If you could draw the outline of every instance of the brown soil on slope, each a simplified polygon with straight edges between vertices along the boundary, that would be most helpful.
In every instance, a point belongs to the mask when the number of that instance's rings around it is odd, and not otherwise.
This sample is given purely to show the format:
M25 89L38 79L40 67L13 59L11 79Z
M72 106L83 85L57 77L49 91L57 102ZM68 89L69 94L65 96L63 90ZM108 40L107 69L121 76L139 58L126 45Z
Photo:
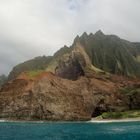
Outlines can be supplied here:
M18 120L88 120L92 118L90 117L96 116L106 111L119 111L128 110L129 108L130 101L128 97L119 93L118 90L119 88L130 84L133 85L140 83L138 80L134 80L127 78L111 75L110 78L107 78L102 75L100 78L95 74L92 78L80 77L78 80L74 81L60 78L51 73L47 72L43 72L37 76L33 78L29 78L23 73L16 79L4 85L0 92L0 117L3 118Z

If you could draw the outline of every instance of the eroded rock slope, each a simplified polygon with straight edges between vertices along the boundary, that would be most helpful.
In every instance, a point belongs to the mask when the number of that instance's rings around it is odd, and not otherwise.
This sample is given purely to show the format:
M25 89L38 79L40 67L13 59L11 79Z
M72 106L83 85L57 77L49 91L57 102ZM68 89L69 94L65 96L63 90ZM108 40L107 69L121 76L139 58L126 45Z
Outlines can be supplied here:
M40 74L34 78L28 78L24 73L16 79L10 82L3 87L0 92L0 117L3 118L18 120L90 120L92 116L96 116L106 111L121 111L130 109L130 98L125 95L119 93L118 90L121 87L131 84L135 84L138 81L130 81L127 79L121 77L117 79L113 76L109 78L105 78L104 76L100 76L94 75L90 78L84 77L80 77L78 80L74 81L60 78L51 73L45 72ZM137 103L138 104L140 103L138 100ZM134 105L133 108L137 106Z

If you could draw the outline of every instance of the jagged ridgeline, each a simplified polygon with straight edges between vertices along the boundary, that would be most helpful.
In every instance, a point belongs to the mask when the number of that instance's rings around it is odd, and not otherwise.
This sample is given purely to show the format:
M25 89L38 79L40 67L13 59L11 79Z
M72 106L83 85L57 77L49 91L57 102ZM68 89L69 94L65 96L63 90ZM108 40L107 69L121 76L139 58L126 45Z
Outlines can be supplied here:
M124 40L114 35L106 35L101 31L100 30L94 34L89 34L85 33L80 36L76 37L73 44L69 47L65 46L58 51L52 56L46 57L38 57L34 59L30 60L18 65L15 67L13 69L10 73L9 78L10 80L15 78L22 72L26 71L39 70L43 70L50 71L64 78L72 79L76 79L77 74L78 75L84 75L87 69L93 70L95 72L102 72L102 71L115 74L128 76L135 77L140 77L140 43L135 43ZM71 76L74 75L74 77Z
M92 33L88 35L85 32L81 37L77 37L75 40L76 43L78 39L84 48L91 60L93 65L98 68L108 72L110 73L117 74L126 75L124 76L140 77L140 43L134 43L121 39L118 37L114 35L105 35L101 32L103 31L98 31L93 35Z

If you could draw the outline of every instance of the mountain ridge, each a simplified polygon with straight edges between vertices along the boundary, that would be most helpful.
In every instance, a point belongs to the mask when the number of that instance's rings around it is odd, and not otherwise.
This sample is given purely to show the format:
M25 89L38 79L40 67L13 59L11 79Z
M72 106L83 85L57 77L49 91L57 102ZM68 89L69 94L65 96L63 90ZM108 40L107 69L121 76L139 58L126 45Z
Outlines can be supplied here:
M88 55L93 66L94 67L101 70L109 73L127 76L134 77L140 77L140 43L136 42L132 42L122 39L115 35L106 35L100 30L93 34L94 33L87 34L85 31L81 36L77 35L73 42L73 43L70 47L66 46L66 45L56 52L53 56L47 57L46 64L43 68L43 70L50 71L54 73L56 68L59 64L59 61L69 59L70 55L70 54L74 49L76 43L79 42L84 49L87 54ZM38 64L38 68L32 68L34 69L27 68L22 65L28 63L28 61L20 65L15 66L8 76L10 80L14 79L21 72L32 70L36 70L41 69L40 66L42 64ZM36 63L37 59L33 59L35 64ZM15 71L19 71L18 74L13 74L17 72Z
M59 50L52 57L39 57L25 62L14 69L13 73L17 72L10 81L4 84L0 90L0 118L4 118L8 120L33 120L70 121L89 120L93 117L98 116L105 112L120 112L140 109L140 97L139 60L139 43L133 43L123 40L116 36L112 35L106 35L99 31L94 35L85 33L82 35L76 37L73 43L70 47L65 46Z

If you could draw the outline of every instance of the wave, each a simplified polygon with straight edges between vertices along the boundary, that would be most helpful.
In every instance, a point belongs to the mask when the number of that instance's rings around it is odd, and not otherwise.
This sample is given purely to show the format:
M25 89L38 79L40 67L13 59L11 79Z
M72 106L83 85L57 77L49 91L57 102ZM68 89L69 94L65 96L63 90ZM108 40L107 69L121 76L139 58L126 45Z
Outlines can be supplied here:
M140 118L129 118L131 119L127 118L129 119L115 119L117 120L113 119L103 120L92 119L89 121L87 122L96 123L107 123L120 122L138 122L136 121L140 122Z
M5 122L7 120L0 120L0 122Z

